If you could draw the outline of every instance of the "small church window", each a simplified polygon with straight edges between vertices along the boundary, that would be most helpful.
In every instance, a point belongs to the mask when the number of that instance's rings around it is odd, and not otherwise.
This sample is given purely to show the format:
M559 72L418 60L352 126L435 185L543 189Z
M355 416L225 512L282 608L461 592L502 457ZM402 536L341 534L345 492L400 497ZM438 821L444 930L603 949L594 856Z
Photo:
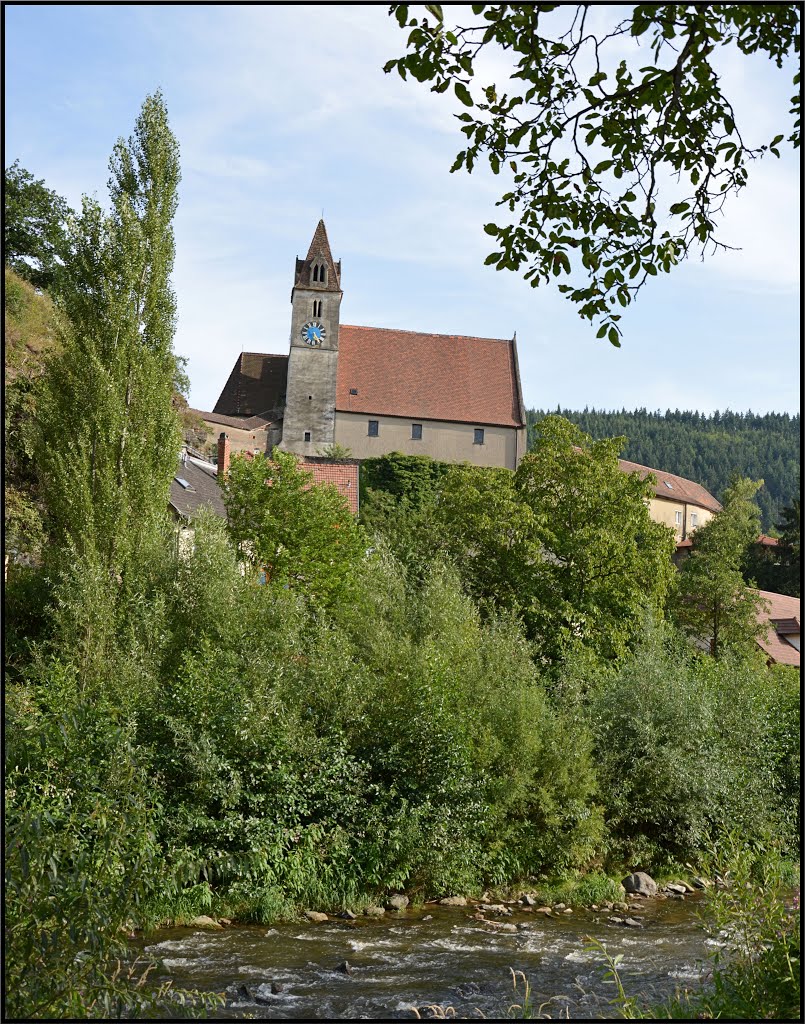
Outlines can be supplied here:
M319 278L319 268L318 264L313 266L313 276L312 278L314 282L318 282Z
M368 436L375 437L379 435L379 421L373 420L368 420Z
M309 431L305 431L304 434L304 441L306 442L310 442L311 440L311 432Z
M474 428L474 444L484 444L484 428Z
M411 439L418 440L422 439L422 424L416 423L412 423L411 428Z

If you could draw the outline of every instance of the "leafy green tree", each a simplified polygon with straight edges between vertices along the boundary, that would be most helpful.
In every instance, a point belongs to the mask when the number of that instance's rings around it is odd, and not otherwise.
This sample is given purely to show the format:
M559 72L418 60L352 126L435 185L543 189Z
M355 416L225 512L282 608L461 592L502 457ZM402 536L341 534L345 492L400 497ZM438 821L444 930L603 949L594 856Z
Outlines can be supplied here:
M470 171L485 156L494 174L511 172L512 181L497 205L519 215L519 223L487 223L485 230L497 240L497 249L485 261L498 269L521 270L534 287L565 277L572 281L558 285L583 318L599 321L598 336L620 345L619 307L629 306L649 277L668 271L690 253L725 247L716 234L716 222L727 198L746 186L751 161L770 151L778 156L782 141L799 146L799 123L796 119L787 138L783 111L764 144L751 146L745 141L715 65L720 51L727 49L740 54L764 53L780 68L800 47L798 6L787 4L629 4L626 15L606 29L594 29L588 4L527 4L473 5L471 23L449 28L441 5L427 5L425 19L409 18L409 4L392 4L391 11L408 34L408 54L384 65L444 93L451 89L468 110L458 116L468 143L451 168ZM473 75L486 47L511 58L510 82L476 87ZM799 114L799 89L794 89L792 114ZM625 58L630 37L634 44L634 60Z
M523 459L515 475L516 490L533 517L538 551L530 562L528 590L522 594L525 620L543 655L552 660L570 646L580 643L607 658L623 655L640 632L643 608L661 612L672 580L673 532L650 519L648 500L653 491L651 479L621 471L617 458L624 439L593 441L563 417L550 416L539 423L533 450Z
M65 253L66 241L65 224L71 212L64 199L46 187L44 180L38 180L15 160L11 167L5 169L4 178L5 205L4 210L4 243L5 261L20 275L37 287L50 288L53 284Z
M427 542L429 555L441 550L457 568L466 587L476 600L482 602L492 601L505 609L518 610L532 602L535 567L542 559L537 518L516 487L514 474L510 470L476 467L465 464L450 467L444 479L437 506L430 511L431 529Z
M726 491L722 509L695 531L692 551L680 568L673 612L678 625L696 641L707 644L712 655L718 659L731 647L750 651L765 630L759 616L765 602L744 580L740 569L747 550L759 534L760 512L753 498L763 482L740 478Z
M38 459L49 526L57 548L69 551L69 559L94 560L108 575L117 578L133 565L166 520L168 491L179 445L177 418L171 400L178 365L171 349L177 307L170 283L174 254L173 222L180 176L178 150L160 92L146 98L128 143L119 139L110 162L111 214L105 215L97 201L84 197L82 213L70 224L68 261L65 265L59 303L62 315L63 349L49 361L40 402Z
M780 592L800 597L801 579L801 560L800 547L801 525L801 506L799 498L794 498L789 506L783 509L781 525L782 529L780 540L781 556L781 564L783 571L783 588Z
M265 573L267 583L297 589L316 604L330 604L349 586L366 548L363 533L354 520L346 502L333 485L313 485L312 473L302 469L293 454L275 450L269 458L262 454L233 458L224 486L224 494L231 535L246 559Z

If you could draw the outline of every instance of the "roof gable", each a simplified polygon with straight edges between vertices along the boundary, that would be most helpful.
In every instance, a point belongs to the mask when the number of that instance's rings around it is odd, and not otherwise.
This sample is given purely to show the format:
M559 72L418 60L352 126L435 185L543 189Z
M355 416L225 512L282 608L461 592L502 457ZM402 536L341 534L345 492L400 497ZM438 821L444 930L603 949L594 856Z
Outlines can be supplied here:
M525 425L514 340L431 334L381 328L341 325L339 332L339 349L335 410L410 418L520 427Z
M258 416L270 420L282 409L286 393L288 356L284 355L242 352L238 358L212 412L221 416L249 417Z

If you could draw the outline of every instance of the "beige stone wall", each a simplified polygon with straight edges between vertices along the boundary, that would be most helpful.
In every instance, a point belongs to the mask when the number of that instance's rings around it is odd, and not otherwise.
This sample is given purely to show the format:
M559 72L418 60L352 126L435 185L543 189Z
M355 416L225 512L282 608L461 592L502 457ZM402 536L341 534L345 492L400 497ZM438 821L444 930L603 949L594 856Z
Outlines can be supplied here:
M466 424L443 421L433 421L336 411L335 442L351 450L352 457L359 459L375 457L395 451L410 455L426 455L438 460L453 463L466 462L481 466L516 468L519 453L524 450L525 429L477 424ZM422 423L422 440L413 440L411 436L412 423ZM368 423L370 419L378 421L378 437L368 437ZM476 426L484 429L484 444L474 444L474 431Z
M209 433L207 441L212 447L214 455L216 451L217 440L222 432L226 433L230 441L230 455L245 451L265 453L268 448L268 434L265 428L250 430L244 430L227 425L205 421L205 425Z
M669 527L674 530L678 538L688 537L700 526L711 519L713 515L711 511L690 503L684 503L677 500L670 500L654 497L649 500L649 509L652 519ZM677 524L676 519L677 511L682 519L682 523ZM695 525L691 519L691 514L695 514L697 518Z

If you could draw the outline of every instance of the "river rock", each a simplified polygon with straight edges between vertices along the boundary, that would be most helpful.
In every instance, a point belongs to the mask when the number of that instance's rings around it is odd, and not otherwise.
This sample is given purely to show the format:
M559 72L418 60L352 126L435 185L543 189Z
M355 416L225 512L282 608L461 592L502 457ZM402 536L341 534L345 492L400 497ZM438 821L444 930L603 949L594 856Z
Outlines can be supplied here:
M307 910L303 913L306 919L314 923L322 923L328 921L328 915L323 913L310 910Z
M467 902L466 898L462 896L450 896L442 898L438 901L440 905L447 906L466 906Z
M254 1002L260 1005L265 1006L275 1005L275 1002L268 993L258 991L254 996ZM271 995L276 995L283 991L284 986L276 982L272 982L260 988L268 988Z
M385 912L384 908L379 906L371 905L364 908L363 912L365 916L375 917L379 917L384 916Z
M357 920L357 915L349 909L346 909L338 915L341 919L352 920Z
M482 923L496 931L503 932L517 932L517 926L511 923L495 921L482 920Z
M709 880L699 876L694 876L692 880L693 882L693 886L698 889L705 889L711 886L712 883Z
M520 896L519 902L527 906L532 907L536 906L538 902L534 894L525 893Z
M478 909L482 912L488 912L506 916L511 916L512 912L509 908L502 904L480 904Z
M423 922L433 920L432 915L429 914L424 916L421 919Z
M335 970L340 973L348 975L352 975L353 969L349 962L345 960L336 967Z
M201 915L190 920L187 926L190 927L217 930L221 930L223 926L217 921L205 915Z
M409 898L402 894L390 896L386 904L386 909L392 911L403 911L409 904Z
M624 924L624 918L616 916L612 916L607 919L610 923L621 925Z
M534 908L534 912L548 915L552 914L552 908L548 906L543 906Z
M561 912L565 915L571 914L574 912L573 911L571 907L565 907L565 909Z
M625 926L632 927L640 928L644 927L642 923L632 917L628 917L624 919L623 923Z
M653 878L645 872L638 871L629 875L623 879L621 884L623 885L627 893L635 893L645 896L654 896L657 891L657 885Z
M680 883L668 883L664 888L671 893L680 894L684 895L688 891L685 886Z
M553 905L553 910L558 912L562 911L566 908L566 904L562 902L558 902Z

